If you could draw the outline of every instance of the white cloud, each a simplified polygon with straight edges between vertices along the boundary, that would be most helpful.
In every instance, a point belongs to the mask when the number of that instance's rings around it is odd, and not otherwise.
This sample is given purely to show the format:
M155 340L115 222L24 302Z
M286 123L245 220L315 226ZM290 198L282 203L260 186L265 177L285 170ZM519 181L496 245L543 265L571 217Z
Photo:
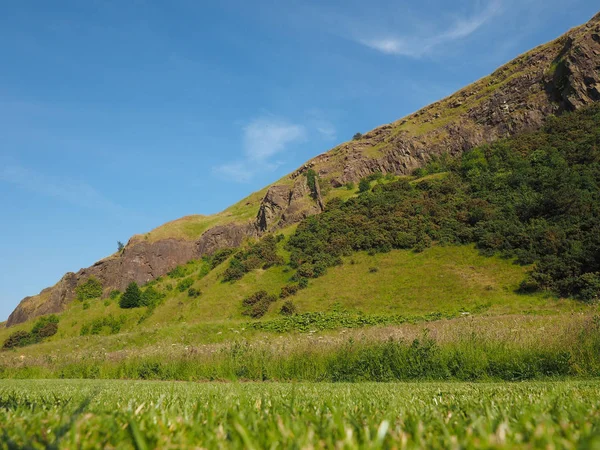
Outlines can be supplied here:
M244 128L244 153L249 160L263 162L270 158L276 154L282 152L288 144L305 138L305 130L303 126L294 124L290 124L279 119L267 117L263 117L254 120Z
M122 207L112 202L91 186L86 183L55 177L48 176L18 165L10 165L0 169L0 180L17 186L28 191L62 200L75 205L94 209L111 210L122 210Z
M213 173L214 172L228 179L240 182L246 182L250 180L254 174L254 170L250 168L247 162L235 162L221 165L217 167L213 168Z
M356 38L358 42L368 47L386 54L399 55L413 57L420 57L429 52L436 47L471 35L492 18L501 12L502 7L501 0L492 0L484 10L469 17L456 20L451 26L444 31L439 32L433 35L423 36L398 36L394 34L388 34L371 37L362 37Z
M254 119L243 128L242 133L243 151L244 159L224 164L213 168L215 174L240 182L247 182L257 173L263 171L272 171L281 165L280 161L272 159L277 155L283 153L290 144L306 140L306 130L304 126L290 123L282 119L270 116L265 116Z

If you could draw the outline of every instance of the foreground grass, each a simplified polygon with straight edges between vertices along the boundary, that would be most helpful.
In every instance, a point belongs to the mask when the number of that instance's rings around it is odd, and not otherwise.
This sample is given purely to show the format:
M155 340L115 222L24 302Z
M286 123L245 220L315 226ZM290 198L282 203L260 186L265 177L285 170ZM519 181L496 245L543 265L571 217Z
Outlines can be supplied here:
M406 384L207 384L110 381L31 381L4 381L0 387L0 439L2 448L282 448L596 448L600 445L600 383L596 381L580 382L497 384L434 383Z

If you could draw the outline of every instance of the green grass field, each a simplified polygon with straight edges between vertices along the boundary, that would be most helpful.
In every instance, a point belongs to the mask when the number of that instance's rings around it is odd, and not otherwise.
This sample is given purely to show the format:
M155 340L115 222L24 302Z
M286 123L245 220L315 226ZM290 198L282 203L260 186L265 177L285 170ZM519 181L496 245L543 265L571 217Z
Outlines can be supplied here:
M0 386L0 439L2 448L122 448L150 449L211 448L277 449L334 448L405 449L493 448L600 449L600 383L596 381L502 384L431 383L301 384L255 383L237 384L50 380L46 381L5 381Z

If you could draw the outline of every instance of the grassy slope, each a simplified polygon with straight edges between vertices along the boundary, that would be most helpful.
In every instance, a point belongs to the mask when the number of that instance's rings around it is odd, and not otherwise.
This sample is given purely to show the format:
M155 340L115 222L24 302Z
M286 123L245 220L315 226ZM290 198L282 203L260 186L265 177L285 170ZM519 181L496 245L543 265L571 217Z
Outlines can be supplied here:
M514 291L527 269L502 258L481 256L472 246L434 247L421 253L399 250L372 256L362 252L346 259L342 266L331 268L325 276L311 281L308 288L291 298L301 312L326 311L341 309L355 313L419 315L435 312L450 314L469 312L490 316L510 314L568 314L589 309L578 302L541 295L518 295ZM292 273L282 266L251 272L234 284L220 282L220 275L226 267L225 262L200 280L197 271L191 275L195 279L194 286L204 292L200 298L190 299L185 292L165 290L166 284L176 285L177 281L166 277L155 286L168 294L166 301L143 324L137 324L145 309L121 310L115 301L93 300L87 310L77 301L62 314L59 334L48 342L8 353L37 356L69 348L80 352L146 347L161 343L185 343L189 345L228 341L234 338L250 319L241 315L240 300L261 288L275 294L287 283ZM126 322L120 335L79 337L82 325L109 314L125 317ZM16 330L32 328L31 322L13 328L0 330L0 343ZM284 300L277 300L263 320L279 317L277 313ZM378 272L370 271L374 266Z

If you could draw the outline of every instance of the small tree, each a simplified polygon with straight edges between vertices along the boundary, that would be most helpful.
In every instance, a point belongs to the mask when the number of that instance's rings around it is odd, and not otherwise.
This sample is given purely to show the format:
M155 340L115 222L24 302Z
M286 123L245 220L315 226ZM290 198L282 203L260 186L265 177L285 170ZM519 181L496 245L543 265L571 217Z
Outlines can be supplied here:
M361 193L369 191L371 187L370 182L367 178L364 178L360 180L359 185L359 192Z
M357 140L361 139L363 135L361 134L363 133L358 132L354 134L353 139L353 140Z
M117 244L118 248L118 252L120 252L124 249L125 245L120 241L118 241Z
M309 169L306 174L307 178L307 183L311 192L311 194L313 198L317 198L317 188L318 178L316 173L313 169Z
M128 286L121 298L119 303L121 308L125 309L136 308L141 306L142 302L142 293L139 287L136 282L131 282Z

